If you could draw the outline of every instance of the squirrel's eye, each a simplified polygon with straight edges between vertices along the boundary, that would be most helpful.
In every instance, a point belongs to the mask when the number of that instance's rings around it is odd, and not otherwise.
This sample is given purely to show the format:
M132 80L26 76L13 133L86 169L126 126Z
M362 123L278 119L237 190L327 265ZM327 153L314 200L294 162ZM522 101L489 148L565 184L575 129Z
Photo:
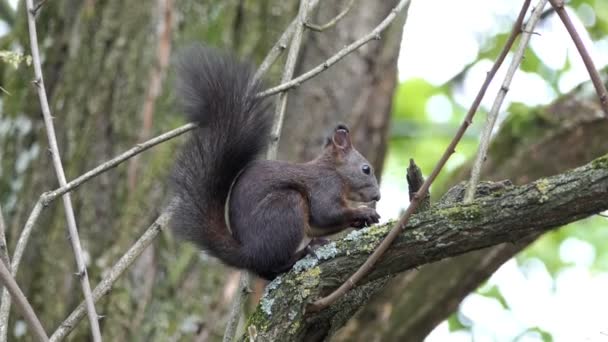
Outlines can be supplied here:
M369 175L371 173L371 169L369 165L366 164L362 166L362 172L365 174Z

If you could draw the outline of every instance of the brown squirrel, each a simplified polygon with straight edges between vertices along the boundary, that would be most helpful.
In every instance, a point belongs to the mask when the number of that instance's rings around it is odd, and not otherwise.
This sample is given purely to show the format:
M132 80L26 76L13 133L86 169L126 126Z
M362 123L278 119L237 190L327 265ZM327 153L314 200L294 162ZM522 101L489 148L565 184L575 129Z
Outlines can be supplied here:
M185 51L178 65L177 95L188 118L199 125L193 132L178 158L171 176L175 199L172 206L171 226L178 236L194 242L211 254L230 266L249 270L266 279L274 279L278 274L288 271L298 259L305 256L313 239L336 233L349 227L359 228L378 222L379 216L373 207L352 207L350 202L372 202L380 199L378 184L369 162L352 146L348 128L344 125L337 126L318 157L310 162L298 164L282 161L256 160L257 156L265 150L270 140L270 132L273 119L268 100L256 96L263 88L262 83L253 79L254 68L212 48L196 46Z

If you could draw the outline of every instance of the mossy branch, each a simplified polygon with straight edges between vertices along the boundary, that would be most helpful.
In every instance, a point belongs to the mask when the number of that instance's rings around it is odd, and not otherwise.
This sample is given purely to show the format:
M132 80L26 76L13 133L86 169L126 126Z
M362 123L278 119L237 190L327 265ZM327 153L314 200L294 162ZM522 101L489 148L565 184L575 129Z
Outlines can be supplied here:
M581 219L608 209L608 154L586 165L568 172L520 186L509 186L497 187L490 193L468 204L439 204L427 211L413 216L409 223L375 268L353 291L362 291L370 281L399 273L424 264L455 256L467 252L507 242L514 242ZM316 253L321 260L308 257L297 263L291 272L278 278L267 287L267 291L255 312L249 319L248 326L254 326L258 340L281 340L298 341L323 339L318 334L338 328L328 326L339 313L346 309L365 304L356 300L341 301L319 313L306 313L306 306L320 296L339 285L362 264L370 253L388 232L390 224L352 232L343 239L320 248Z

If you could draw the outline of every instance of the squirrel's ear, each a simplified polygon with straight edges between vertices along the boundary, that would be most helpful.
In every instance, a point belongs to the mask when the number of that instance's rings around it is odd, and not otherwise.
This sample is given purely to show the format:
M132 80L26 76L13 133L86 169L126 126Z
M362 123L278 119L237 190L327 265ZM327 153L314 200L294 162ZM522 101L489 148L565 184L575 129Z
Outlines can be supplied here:
M349 132L347 127L343 125L339 125L335 130L331 140L334 146L339 149L344 151L348 151L352 146Z

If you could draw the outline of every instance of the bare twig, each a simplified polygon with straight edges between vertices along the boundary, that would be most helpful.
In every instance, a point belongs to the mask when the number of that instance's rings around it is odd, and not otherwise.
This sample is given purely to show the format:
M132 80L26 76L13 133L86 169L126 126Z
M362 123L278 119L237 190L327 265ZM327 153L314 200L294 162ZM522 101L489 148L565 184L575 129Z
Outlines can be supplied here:
M514 54L500 89L499 90L491 109L487 116L486 123L481 134L481 138L476 157L472 168L471 175L464 198L464 203L469 203L473 201L478 183L480 179L482 167L485 160L492 132L500 109L508 91L514 75L522 61L533 31L535 26L540 20L543 9L546 5L546 1L542 1L534 9L527 23L521 32L521 38L518 46ZM525 15L525 12L521 12L520 16Z
M390 14L375 28L371 32L345 47L324 62L320 64L316 67L288 82L283 83L279 85L258 93L258 96L263 97L276 94L299 85L303 82L315 76L328 68L349 54L368 42L373 39L377 40L381 38L380 33L382 33L395 18L399 12L405 8L410 2L410 0L400 0L398 4L392 9Z
M309 0L301 0L298 15L298 24L294 32L281 81L283 83L287 82L291 80L295 71L296 62L299 54L304 30L304 24L308 10ZM275 113L271 135L271 140L267 152L267 159L276 159L280 135L287 103L288 93L283 91L279 96L276 106Z
M240 274L239 284L237 290L234 295L229 314L229 318L226 326L224 335L223 342L229 342L233 341L242 311L243 304L251 291L250 286L251 281L252 277L248 272L243 270Z
M10 273L10 272L4 262L0 262L0 279L14 300L17 308L19 309L26 321L28 326L39 341L49 341L48 337L43 327L33 309L27 300L27 299Z
M297 16L288 26L282 34L279 39L271 49L260 65L258 69L254 75L254 79L260 79L268 70L274 63L281 54L287 47L288 43L293 35L297 26L298 26L299 20ZM309 0L309 12L313 10L318 4L320 0Z
M0 308L0 341L4 342L7 340L8 326L8 311L10 300L10 296L7 289L3 288L2 291L2 296ZM2 209L0 205L0 261L6 265L10 265L10 260L8 252L8 248L6 240L5 229L5 221L2 213ZM5 311L7 312L3 315L1 314Z
M0 260L6 264L6 265L10 265L10 261L8 251L5 232L5 227L6 227L1 205L0 206Z
M39 216L43 208L42 201L38 200L27 221L16 245L12 260L11 271L13 277L16 277L17 271L23 254L35 222ZM8 320L10 312L11 298L7 289L3 289L2 294L0 308L0 341L3 342L7 341L8 325Z
M91 170L76 178L65 185L50 192L45 193L41 196L45 204L47 204L62 195L69 192L94 177L108 170L113 168L136 155L154 146L183 134L197 127L196 123L188 123L142 143L138 144L134 147L126 151L112 159L107 161Z
M341 12L332 19L325 24L323 25L319 25L313 24L307 21L304 22L304 25L308 28L312 30L317 32L321 32L335 25L349 12L352 7L354 0L350 0L349 2L342 12Z
M571 37L578 51L581 56L590 76L592 82L598 95L600 102L600 104L604 112L606 117L608 117L608 94L590 55L589 54L584 45L581 38L577 32L564 7L564 0L548 0L551 4L560 18Z
M155 239L160 232L167 224L170 214L164 211L156 220L144 233L129 249L109 271L107 275L95 288L92 293L94 301L97 301L110 292L112 286L123 273ZM52 335L49 340L55 342L63 340L76 326L80 320L85 316L85 303L80 303L78 307L66 318Z
M154 146L183 134L197 127L195 123L189 123L160 135L136 146L126 151L112 159L105 162L71 181L65 185L52 191L42 194L39 199L38 202L30 214L24 229L21 234L13 258L13 273L18 267L20 259L17 255L22 253L28 241L29 235L43 208L60 196L73 190L89 180L100 174L113 168L136 155Z
M36 79L35 83L39 98L53 160L54 167L60 186L65 186L67 182L65 176L61 161L51 114L43 79L40 56L38 45L33 0L26 0L28 24L32 57ZM77 271L87 305L87 308L93 340L97 342L101 341L101 336L98 319L91 293L91 290L78 234L75 217L71 202L70 195L66 193L63 195L63 199L70 238L75 257L78 270Z
M361 267L343 284L329 295L316 301L308 306L307 310L314 312L322 310L333 303L345 293L354 287L357 282L370 272L372 268L407 224L410 217L415 211L431 185L449 158L454 153L455 148L469 126L490 83L511 47L517 34L512 32L504 47L491 70L488 73L482 86L466 116L452 140L433 170L409 205L406 211L400 220L391 230L386 237ZM518 32L524 19L520 16L514 26L513 31ZM523 6L527 8L530 1L526 0ZM525 9L521 9L525 14Z
M33 10L34 17L35 16L36 16L41 8L46 2L48 0L39 0L37 4L35 6Z
M13 254L11 269L13 276L16 276L22 256L29 241L30 236L36 222L44 208L51 202L60 196L71 191L96 176L115 167L123 162L144 151L154 146L185 133L197 127L195 123L189 123L160 135L136 146L128 150L114 158L100 165L78 177L67 184L50 192L42 194L30 214L20 235ZM6 330L10 308L10 296L7 291L3 291L0 307L0 342L6 341Z

